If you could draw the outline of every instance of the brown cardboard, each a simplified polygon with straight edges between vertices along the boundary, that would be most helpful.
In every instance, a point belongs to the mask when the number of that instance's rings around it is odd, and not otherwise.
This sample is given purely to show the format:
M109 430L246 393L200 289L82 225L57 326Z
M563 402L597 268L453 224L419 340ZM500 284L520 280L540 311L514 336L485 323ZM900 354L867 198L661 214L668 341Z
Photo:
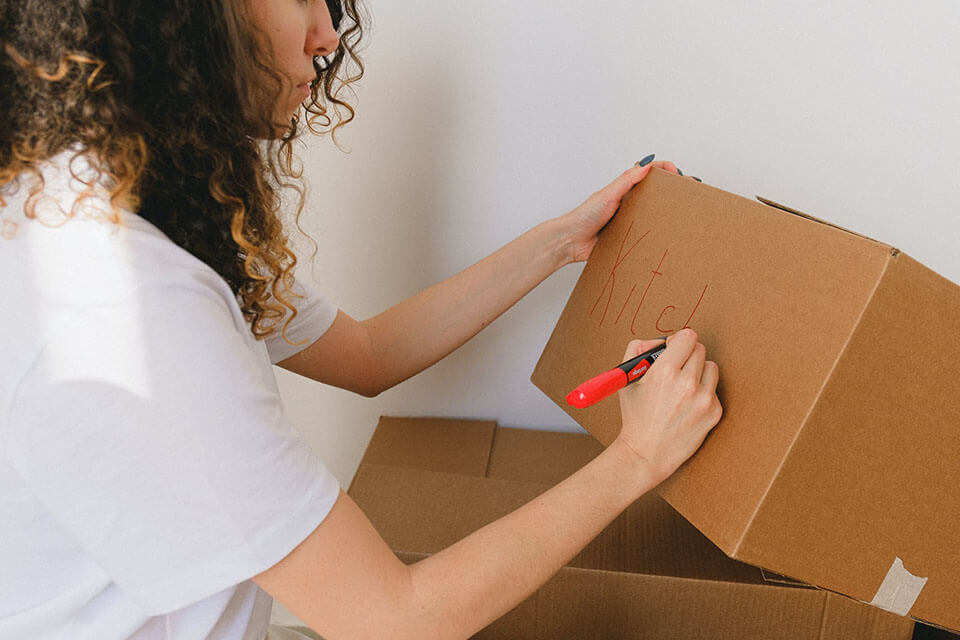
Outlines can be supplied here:
M960 558L956 553L960 535L960 347L960 288L892 247L780 207L755 202L656 169L624 198L619 212L603 232L532 375L532 380L602 443L609 444L621 429L618 403L612 398L581 411L568 406L564 398L576 385L618 363L630 338L653 338L691 325L720 367L724 417L695 456L659 489L662 496L732 558L870 602L897 556L911 573L930 578L910 610L911 616L960 630Z
M716 639L783 638L798 639L911 638L912 622L822 590L765 584L760 570L730 559L656 495L650 493L627 510L566 567L533 596L478 634L475 638L523 640L528 638L681 639L708 637ZM535 497L597 455L603 448L588 435L505 429L480 422L382 418L351 486L349 492L402 560L410 563L437 552Z

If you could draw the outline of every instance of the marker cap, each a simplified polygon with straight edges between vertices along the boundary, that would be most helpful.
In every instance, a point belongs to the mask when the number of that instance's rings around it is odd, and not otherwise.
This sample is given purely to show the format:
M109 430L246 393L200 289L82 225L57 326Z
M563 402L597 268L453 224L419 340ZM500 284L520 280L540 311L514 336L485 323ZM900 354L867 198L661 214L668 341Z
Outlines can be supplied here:
M615 392L627 384L627 374L619 368L615 368L585 382L568 394L567 399L568 404L578 408L585 408Z

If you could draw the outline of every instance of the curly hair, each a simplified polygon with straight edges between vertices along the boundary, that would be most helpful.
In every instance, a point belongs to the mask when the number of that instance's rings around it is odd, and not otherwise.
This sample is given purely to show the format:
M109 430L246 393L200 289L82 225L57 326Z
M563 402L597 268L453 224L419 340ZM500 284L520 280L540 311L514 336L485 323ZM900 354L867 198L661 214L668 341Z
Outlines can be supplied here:
M295 315L292 271L297 263L279 214L283 190L296 192L296 226L303 208L302 168L296 167L292 144L302 130L301 119L312 133L332 133L353 119L355 109L340 96L365 70L356 52L363 32L356 0L326 0L335 24L339 26L340 46L330 57L313 59L317 78L311 85L311 96L288 123L276 123L273 108L284 81L271 67L271 52L264 36L252 28L243 0L3 0L0 4L0 124L0 191L25 171L38 178L28 200L27 215L34 218L33 204L42 188L41 163L66 150L85 157L95 175L84 179L92 195L94 183L107 185L114 222L121 222L120 210L127 209L152 222L174 242L213 268L230 286L257 339L286 328ZM76 215L80 198L66 217Z

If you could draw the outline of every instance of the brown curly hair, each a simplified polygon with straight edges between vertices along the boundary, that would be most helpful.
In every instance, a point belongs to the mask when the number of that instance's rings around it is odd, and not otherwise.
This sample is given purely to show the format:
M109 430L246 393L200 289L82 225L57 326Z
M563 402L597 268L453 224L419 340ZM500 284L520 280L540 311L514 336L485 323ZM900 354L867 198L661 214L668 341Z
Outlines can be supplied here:
M317 77L311 87L311 97L289 123L274 123L273 104L284 83L271 67L267 40L253 29L241 0L2 0L0 12L0 190L26 172L38 177L28 200L27 215L34 217L33 204L43 187L39 164L65 150L86 158L96 174L86 185L105 184L109 190L113 221L120 222L120 210L126 208L149 220L177 244L213 268L232 288L255 336L262 338L287 325L297 312L292 297L293 268L297 264L279 215L283 190L296 193L296 222L303 208L302 170L295 165L292 143L304 127L315 133L333 132L353 119L354 108L340 97L343 90L364 74L357 50L363 30L356 0L326 0L340 35L340 46L332 56L313 59ZM68 215L75 215L79 200Z

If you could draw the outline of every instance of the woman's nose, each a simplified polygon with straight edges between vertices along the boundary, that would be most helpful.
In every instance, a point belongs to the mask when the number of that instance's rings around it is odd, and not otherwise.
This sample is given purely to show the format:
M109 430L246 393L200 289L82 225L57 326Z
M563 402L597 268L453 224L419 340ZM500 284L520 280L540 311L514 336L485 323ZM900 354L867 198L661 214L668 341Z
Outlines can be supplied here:
M325 2L318 2L313 5L317 8L307 34L306 51L310 56L327 56L333 54L339 46L339 35L335 28L329 11Z

